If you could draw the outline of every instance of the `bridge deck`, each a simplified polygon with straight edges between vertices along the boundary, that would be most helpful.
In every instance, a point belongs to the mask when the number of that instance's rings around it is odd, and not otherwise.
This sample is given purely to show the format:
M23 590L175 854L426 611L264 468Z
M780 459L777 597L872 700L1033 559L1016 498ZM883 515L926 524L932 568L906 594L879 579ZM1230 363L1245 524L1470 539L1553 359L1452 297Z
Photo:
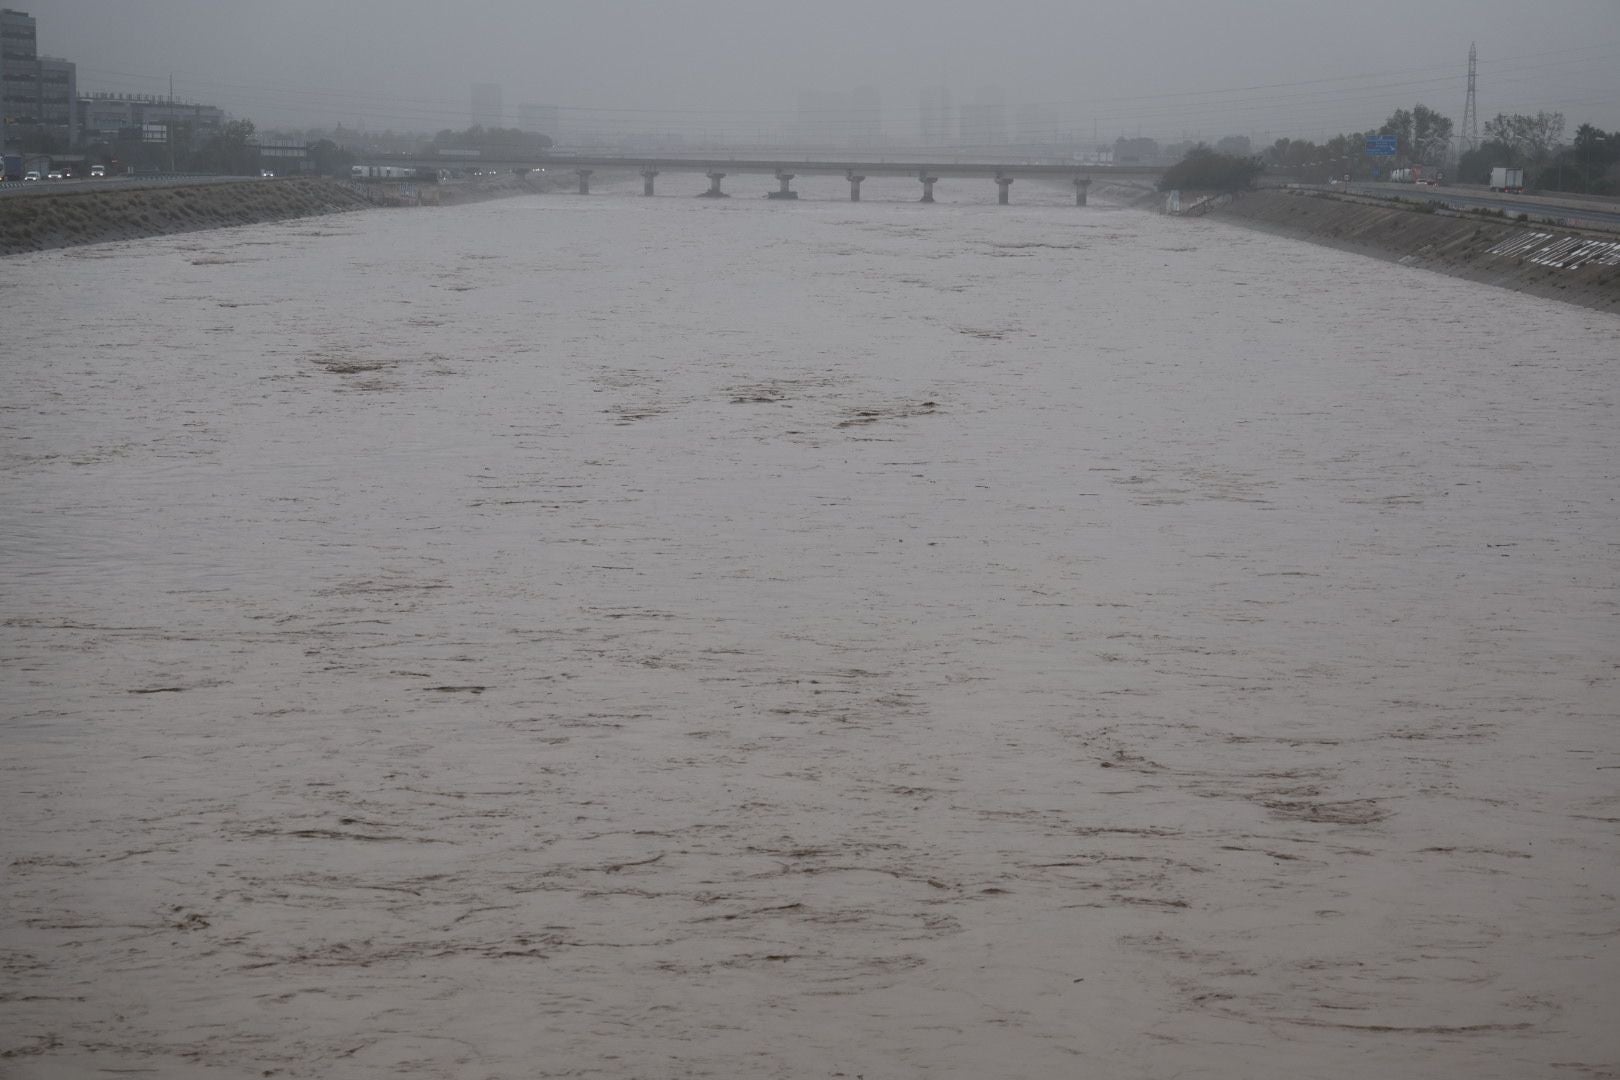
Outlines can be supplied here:
M1165 167L1142 165L1098 165L1059 162L979 161L973 162L894 158L870 159L754 158L596 155L569 154L519 160L500 158L445 158L405 155L399 157L379 156L376 161L426 167L520 167L554 169L621 169L638 171L722 173L733 174L853 174L865 176L1009 177L1089 177L1094 180L1110 177L1145 177L1162 175Z
M841 174L850 173L869 176L900 176L923 175L947 177L1041 176L1155 176L1163 173L1163 168L1147 166L1108 166L1045 162L960 162L889 159L873 160L703 158L560 155L548 158L544 163L546 168L620 168L643 170L745 173Z

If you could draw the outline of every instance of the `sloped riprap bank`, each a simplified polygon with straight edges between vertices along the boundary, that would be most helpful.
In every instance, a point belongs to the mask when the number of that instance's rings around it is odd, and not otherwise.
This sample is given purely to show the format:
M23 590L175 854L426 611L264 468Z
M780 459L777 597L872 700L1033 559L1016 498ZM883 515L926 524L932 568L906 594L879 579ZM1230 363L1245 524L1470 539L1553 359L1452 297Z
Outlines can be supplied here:
M302 178L127 190L78 191L0 200L0 256L34 251L366 209L376 204L362 192L326 179Z
M1210 213L1210 217L1486 283L1606 311L1620 312L1620 237L1481 215L1370 203L1317 192L1253 191Z

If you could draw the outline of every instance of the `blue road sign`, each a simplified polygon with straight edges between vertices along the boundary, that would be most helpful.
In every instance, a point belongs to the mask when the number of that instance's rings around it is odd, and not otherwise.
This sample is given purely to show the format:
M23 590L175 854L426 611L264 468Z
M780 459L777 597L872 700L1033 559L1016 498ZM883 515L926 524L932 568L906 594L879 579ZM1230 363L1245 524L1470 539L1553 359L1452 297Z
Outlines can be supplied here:
M1398 136L1391 135L1387 136L1367 136L1365 142L1365 154L1369 156L1395 156L1398 152Z

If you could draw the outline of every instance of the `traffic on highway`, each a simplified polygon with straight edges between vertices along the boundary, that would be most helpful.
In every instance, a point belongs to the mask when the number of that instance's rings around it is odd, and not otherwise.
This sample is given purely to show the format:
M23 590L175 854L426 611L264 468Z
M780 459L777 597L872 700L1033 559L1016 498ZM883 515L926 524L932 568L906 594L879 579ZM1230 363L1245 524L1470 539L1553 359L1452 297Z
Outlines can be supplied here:
M191 174L150 174L144 175L84 178L66 178L50 180L24 180L0 182L0 197L36 196L107 189L127 190L211 184L250 182L269 179L261 176L231 176Z
M1329 185L1308 185L1322 190L1383 199L1399 199L1435 202L1452 209L1500 211L1507 216L1525 215L1531 221L1574 227L1620 229L1620 201L1586 196L1542 195L1490 191L1483 188L1464 188L1404 183L1356 182L1336 182Z

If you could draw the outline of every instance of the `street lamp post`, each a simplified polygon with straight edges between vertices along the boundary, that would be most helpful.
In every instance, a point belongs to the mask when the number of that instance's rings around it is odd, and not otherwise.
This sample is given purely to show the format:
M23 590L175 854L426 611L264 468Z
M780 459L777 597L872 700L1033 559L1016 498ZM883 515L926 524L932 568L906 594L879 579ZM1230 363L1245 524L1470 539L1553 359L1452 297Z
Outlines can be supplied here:
M1594 142L1606 141L1606 137L1594 132L1588 139L1588 144L1586 150L1586 166L1584 180L1584 185L1586 193L1590 194L1592 185L1592 151Z

